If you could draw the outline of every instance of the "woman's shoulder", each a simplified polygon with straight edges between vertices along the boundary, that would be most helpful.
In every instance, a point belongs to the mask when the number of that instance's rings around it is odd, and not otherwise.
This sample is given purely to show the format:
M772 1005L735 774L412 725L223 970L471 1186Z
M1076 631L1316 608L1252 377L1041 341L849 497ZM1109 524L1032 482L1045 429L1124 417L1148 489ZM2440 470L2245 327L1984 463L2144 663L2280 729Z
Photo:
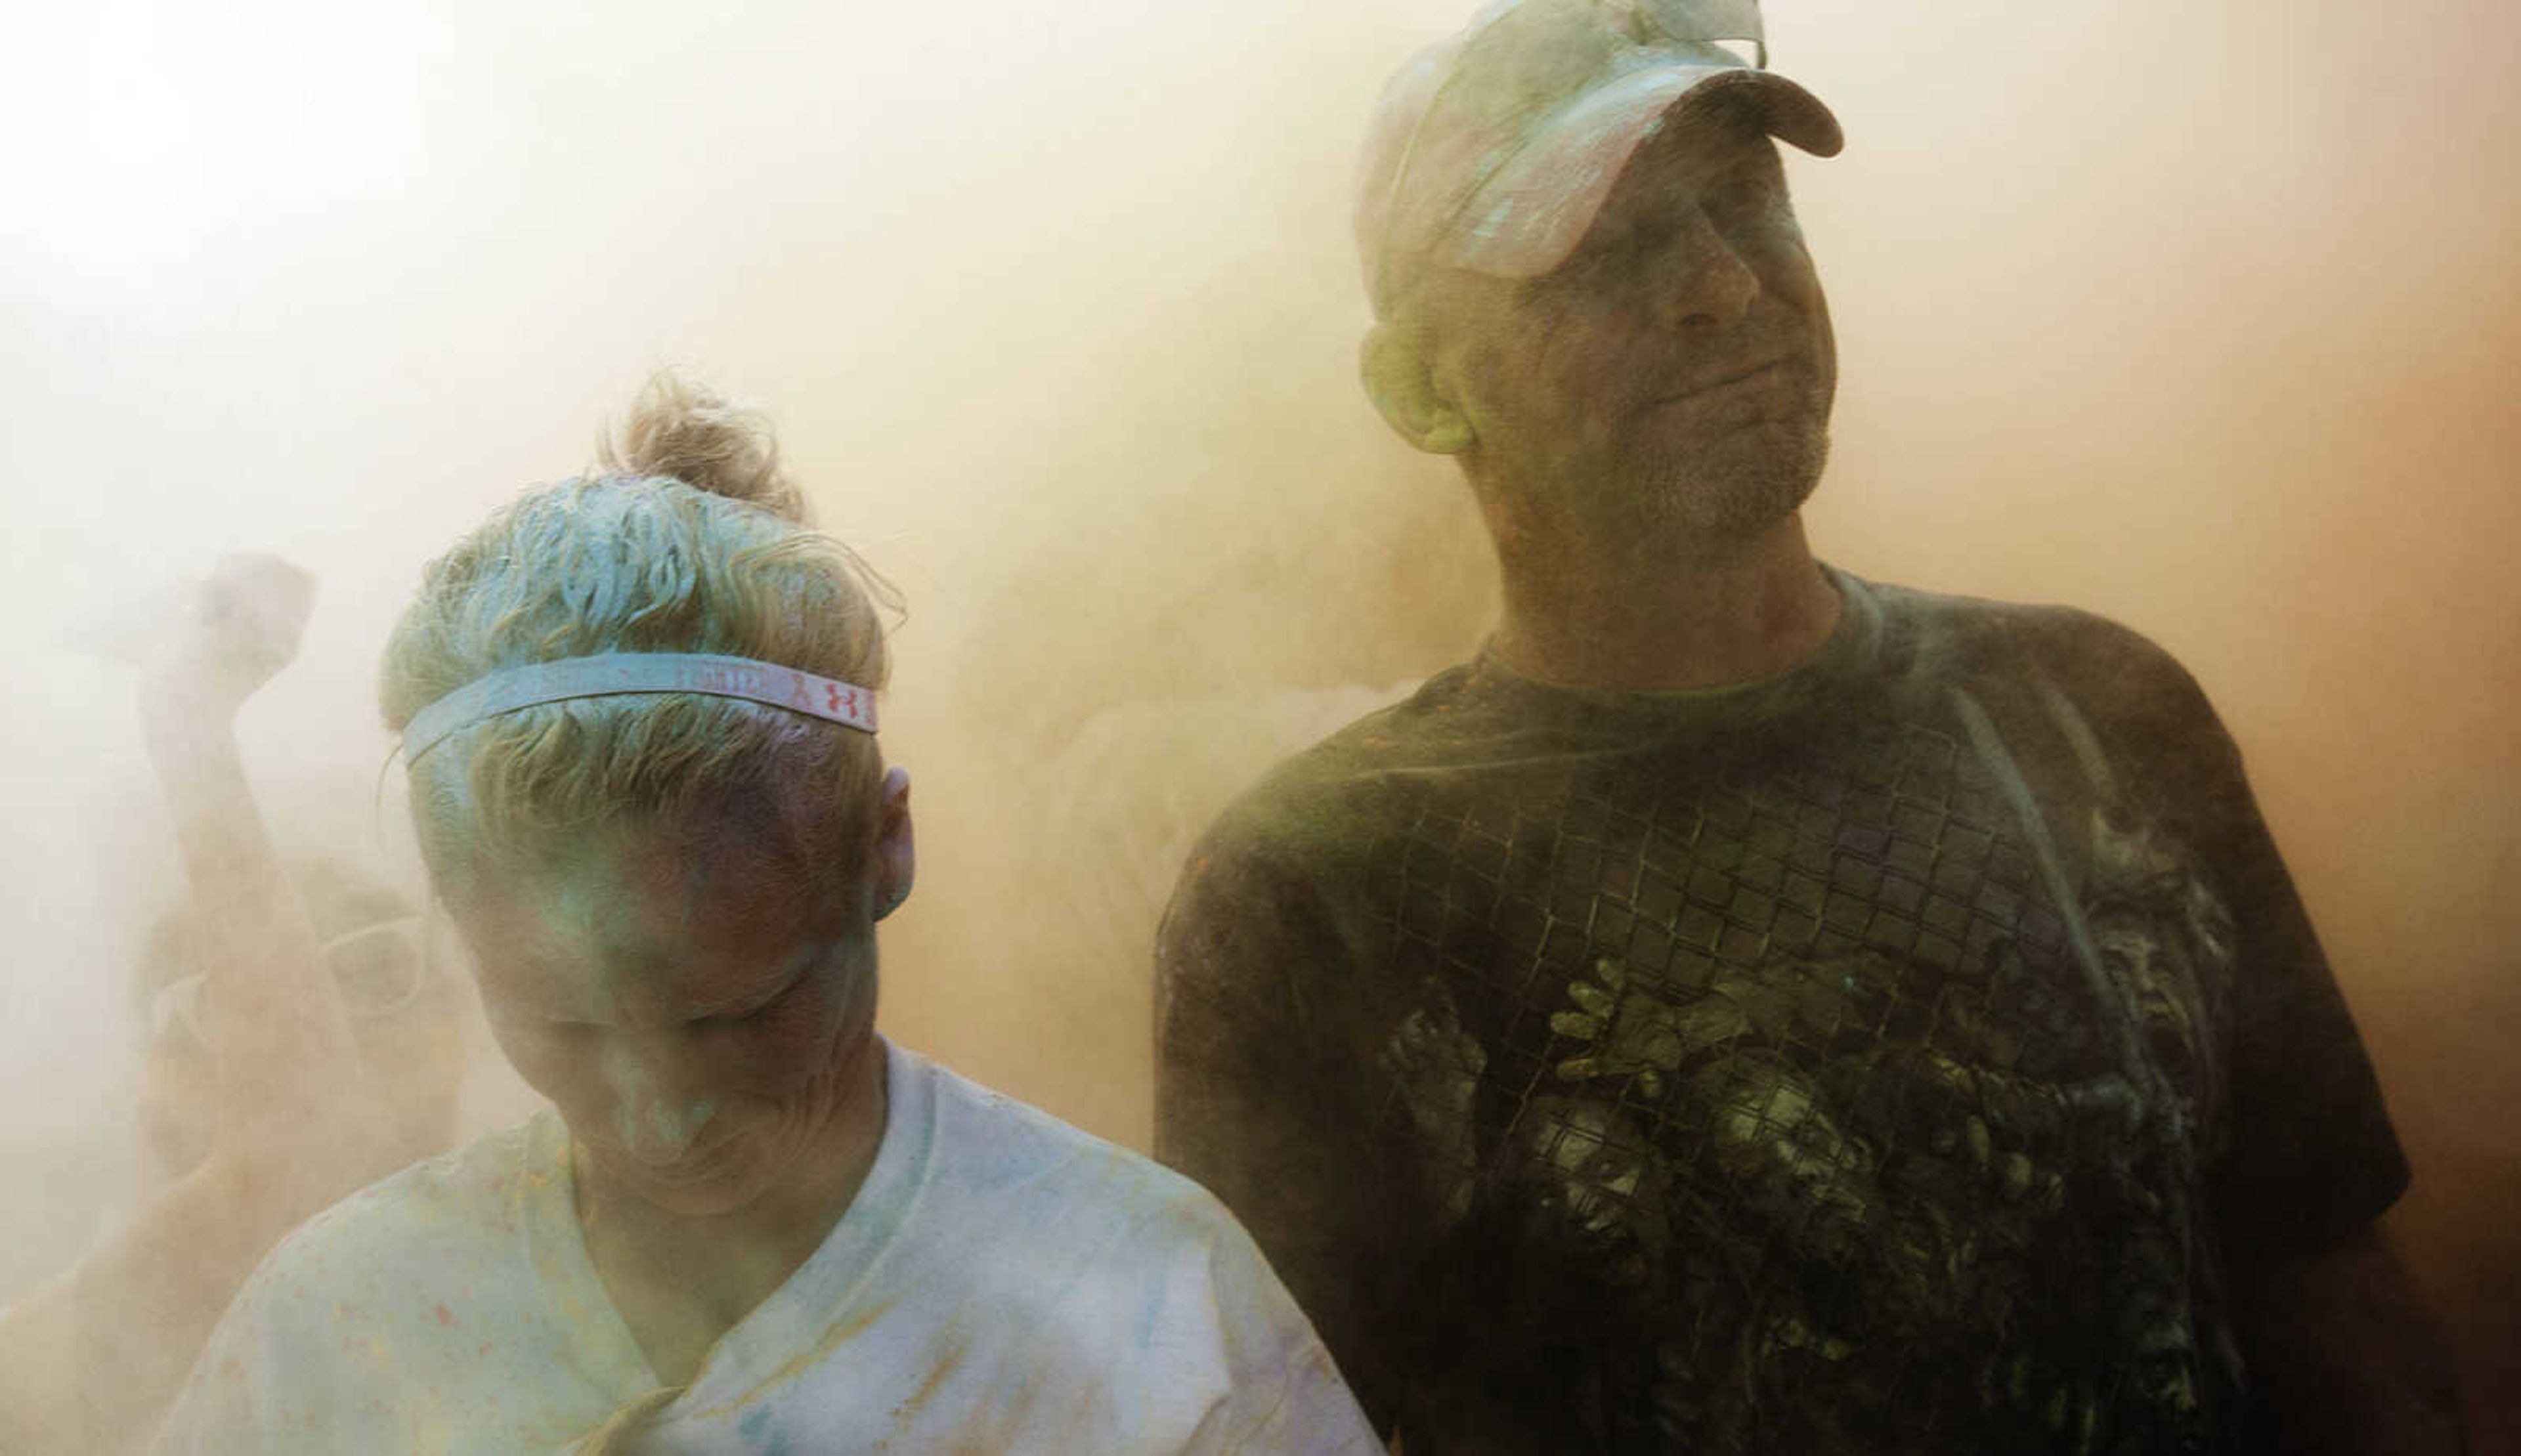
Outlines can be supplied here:
M1310 1329L1249 1234L1222 1204L1197 1183L1169 1167L922 1059L913 1069L931 1085L934 1135L923 1188L901 1222L904 1256L887 1276L950 1298L989 1327L1064 1330L1099 1349L1112 1338L1155 1339L1229 1365L1262 1351L1310 1345Z
M931 1116L929 1186L1019 1219L1020 1225L1053 1235L1077 1220L1102 1229L1134 1228L1143 1252L1147 1237L1201 1243L1227 1232L1242 1237L1230 1213L1200 1185L1146 1156L1075 1126L1039 1108L975 1081L916 1053L908 1053L908 1075L921 1081Z
M521 1124L489 1133L461 1149L419 1162L365 1187L308 1219L274 1248L248 1285L248 1294L265 1299L329 1293L328 1306L357 1291L363 1303L390 1295L396 1285L438 1286L456 1269L492 1262L521 1246L521 1221L531 1203L554 1193L547 1180L564 1175L556 1115L546 1109Z
M160 1450L404 1450L420 1430L462 1449L543 1449L603 1414L569 1406L585 1388L567 1387L554 1406L545 1377L556 1341L535 1260L532 1223L555 1215L537 1197L555 1191L539 1167L567 1168L557 1118L546 1111L527 1122L385 1178L310 1219L269 1254L223 1316L161 1436Z

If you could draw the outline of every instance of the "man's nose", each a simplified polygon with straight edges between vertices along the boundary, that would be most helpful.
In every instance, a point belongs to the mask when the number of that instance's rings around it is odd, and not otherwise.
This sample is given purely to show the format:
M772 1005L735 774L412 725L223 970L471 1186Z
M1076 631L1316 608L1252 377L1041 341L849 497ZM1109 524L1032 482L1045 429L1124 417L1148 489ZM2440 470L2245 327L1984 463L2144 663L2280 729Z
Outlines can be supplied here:
M1737 323L1747 314L1763 289L1758 275L1737 248L1711 221L1700 206L1683 207L1654 262L1661 271L1657 293L1671 322L1684 328L1721 328Z
M608 1037L601 1053L601 1072L611 1106L614 1141L632 1158L653 1165L667 1165L687 1153L717 1108L665 1035L620 1030Z

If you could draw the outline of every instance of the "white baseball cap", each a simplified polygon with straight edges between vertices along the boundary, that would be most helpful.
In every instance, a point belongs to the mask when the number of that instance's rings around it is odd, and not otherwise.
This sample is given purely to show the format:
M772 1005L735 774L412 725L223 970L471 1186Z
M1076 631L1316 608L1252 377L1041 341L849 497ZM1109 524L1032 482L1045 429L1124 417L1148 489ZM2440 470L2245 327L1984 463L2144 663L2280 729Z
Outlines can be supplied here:
M1844 146L1842 128L1827 108L1804 88L1768 69L1758 0L1500 0L1478 13L1463 30L1417 53L1388 81L1361 157L1353 220L1368 292L1378 317L1387 313L1417 270L1430 263L1501 277L1537 277L1554 269L1576 249L1635 150L1678 107L1722 97L1773 135L1816 156L1833 156ZM1752 60L1726 47L1726 42L1748 43Z

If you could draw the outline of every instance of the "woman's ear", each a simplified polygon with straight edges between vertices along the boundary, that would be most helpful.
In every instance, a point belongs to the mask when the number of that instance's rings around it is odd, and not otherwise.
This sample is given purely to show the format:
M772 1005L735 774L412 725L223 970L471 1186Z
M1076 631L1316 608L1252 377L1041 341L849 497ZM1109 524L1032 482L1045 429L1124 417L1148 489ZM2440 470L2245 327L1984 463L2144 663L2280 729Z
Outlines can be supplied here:
M915 847L910 806L910 785L906 769L897 765L888 769L881 787L882 803L876 848L875 919L882 921L909 897L915 877Z
M1431 368L1428 334L1423 326L1386 321L1377 323L1366 335L1361 349L1361 372L1367 394L1393 429L1417 449L1436 454L1460 454L1475 440L1468 421L1436 384Z

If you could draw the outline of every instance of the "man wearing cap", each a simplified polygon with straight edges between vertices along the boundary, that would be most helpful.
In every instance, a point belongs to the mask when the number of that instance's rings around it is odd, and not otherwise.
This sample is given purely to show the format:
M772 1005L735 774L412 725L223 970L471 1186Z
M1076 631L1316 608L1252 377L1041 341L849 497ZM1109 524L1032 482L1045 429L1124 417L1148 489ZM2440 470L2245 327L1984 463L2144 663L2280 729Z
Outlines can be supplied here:
M2345 1449L2457 1449L2458 1430L2423 1318L2370 1230L2407 1176L2364 1053L2223 731L2193 681L2155 645L2093 615L1933 596L1864 581L1814 561L1797 512L1821 473L1836 367L1828 316L1770 138L1831 156L1840 129L1816 98L1720 43L1761 41L1755 0L1506 0L1395 76L1367 144L1356 216L1376 323L1363 347L1368 391L1412 444L1456 457L1496 543L1504 614L1481 655L1277 768L1194 849L1160 937L1158 1154L1216 1190L1260 1238L1377 1422L1408 1450L2225 1451L2334 1438Z

